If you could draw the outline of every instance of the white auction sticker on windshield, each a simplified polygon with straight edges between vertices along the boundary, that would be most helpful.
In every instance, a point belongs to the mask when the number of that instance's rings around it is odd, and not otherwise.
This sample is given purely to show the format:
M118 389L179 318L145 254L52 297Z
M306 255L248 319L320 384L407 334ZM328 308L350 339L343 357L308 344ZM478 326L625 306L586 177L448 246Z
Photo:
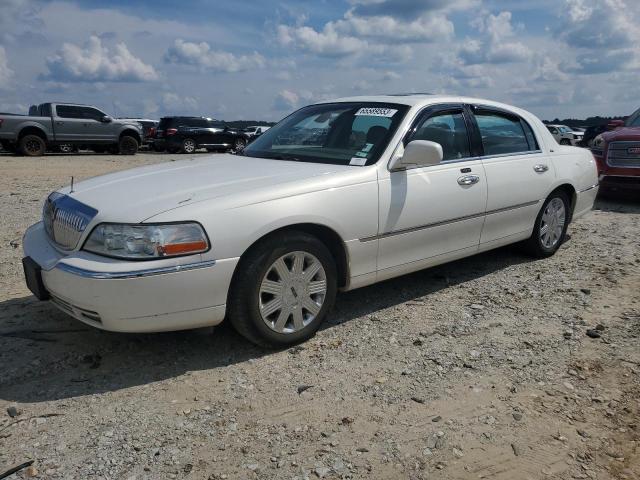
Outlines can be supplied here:
M367 116L388 117L393 117L397 111L396 109L376 107L363 107L358 110L355 114L357 116Z
M366 164L367 158L359 157L352 157L350 161L349 165L356 166L363 166Z

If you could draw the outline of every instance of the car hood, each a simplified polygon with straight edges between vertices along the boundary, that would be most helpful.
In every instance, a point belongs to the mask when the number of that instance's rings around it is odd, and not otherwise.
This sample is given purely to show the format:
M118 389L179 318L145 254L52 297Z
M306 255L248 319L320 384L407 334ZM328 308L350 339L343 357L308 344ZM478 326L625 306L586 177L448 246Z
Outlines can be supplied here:
M623 127L612 131L606 132L602 134L603 139L608 143L612 141L623 141L627 140L632 141L640 141L640 127Z
M336 165L264 159L225 154L209 156L175 162L168 162L123 171L89 179L76 184L71 192L69 187L59 190L98 210L96 220L137 223L163 212L197 202L236 195L247 195L254 199L258 191L272 192L276 185L294 182L311 185L314 177L358 170L354 167Z

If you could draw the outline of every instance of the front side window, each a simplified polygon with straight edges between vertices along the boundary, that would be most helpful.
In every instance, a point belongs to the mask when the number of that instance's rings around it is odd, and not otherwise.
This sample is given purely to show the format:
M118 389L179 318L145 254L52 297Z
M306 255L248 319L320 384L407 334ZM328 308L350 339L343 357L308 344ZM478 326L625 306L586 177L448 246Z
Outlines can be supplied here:
M57 116L63 118L84 118L80 107L67 105L57 105L56 110Z
M436 114L427 118L420 123L418 125L408 141L419 140L423 140L432 141L441 145L443 150L443 160L456 160L471 157L468 134L462 111L461 111Z
M405 105L368 102L338 103L312 105L299 110L267 130L243 150L242 154L253 157L346 165L371 165L379 159L409 108Z
M97 121L101 121L102 119L105 115L104 113L94 108L88 107L78 107L81 113L82 117L82 118L89 119Z
M529 143L522 124L523 122L517 117L498 113L481 111L474 114L481 136L485 156L496 155L500 155L523 152L535 149L529 149Z

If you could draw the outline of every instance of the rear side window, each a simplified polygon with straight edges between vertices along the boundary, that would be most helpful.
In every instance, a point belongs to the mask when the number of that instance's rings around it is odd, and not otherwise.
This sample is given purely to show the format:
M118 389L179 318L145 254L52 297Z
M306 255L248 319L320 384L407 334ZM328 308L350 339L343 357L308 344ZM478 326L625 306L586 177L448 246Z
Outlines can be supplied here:
M530 149L530 141L533 141L535 146L535 139L532 132L529 132L532 138L529 140L524 127L526 124L517 117L500 113L479 111L474 113L481 136L485 156L510 154L524 152L538 149L535 147Z
M173 128L174 120L173 118L167 118L165 117L160 120L158 127L159 130L165 130L171 128Z
M196 118L192 118L185 121L186 122L181 122L181 124L187 127L207 128L209 125L208 126L208 121L206 119Z
M57 105L56 108L57 116L64 118L84 118L80 107L73 106L67 105Z

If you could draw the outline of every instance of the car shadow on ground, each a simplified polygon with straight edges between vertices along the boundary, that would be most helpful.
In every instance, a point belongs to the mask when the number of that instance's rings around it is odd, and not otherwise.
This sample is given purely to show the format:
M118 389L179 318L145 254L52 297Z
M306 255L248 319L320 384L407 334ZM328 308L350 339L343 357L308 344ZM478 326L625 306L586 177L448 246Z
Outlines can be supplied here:
M226 322L214 330L209 329L153 334L128 334L105 332L92 328L72 319L45 302L40 302L31 296L0 302L0 362L4 371L0 378L0 400L32 403L69 398L84 395L102 393L177 377L189 371L208 370L231 365L273 353L271 351L254 346L238 335ZM322 328L326 329L381 310L437 292L532 259L521 254L516 247L507 247L339 295L335 308Z
M637 192L623 191L625 192L607 191L601 191L598 196L594 205L594 210L619 213L631 213L636 214L640 213L640 188Z

